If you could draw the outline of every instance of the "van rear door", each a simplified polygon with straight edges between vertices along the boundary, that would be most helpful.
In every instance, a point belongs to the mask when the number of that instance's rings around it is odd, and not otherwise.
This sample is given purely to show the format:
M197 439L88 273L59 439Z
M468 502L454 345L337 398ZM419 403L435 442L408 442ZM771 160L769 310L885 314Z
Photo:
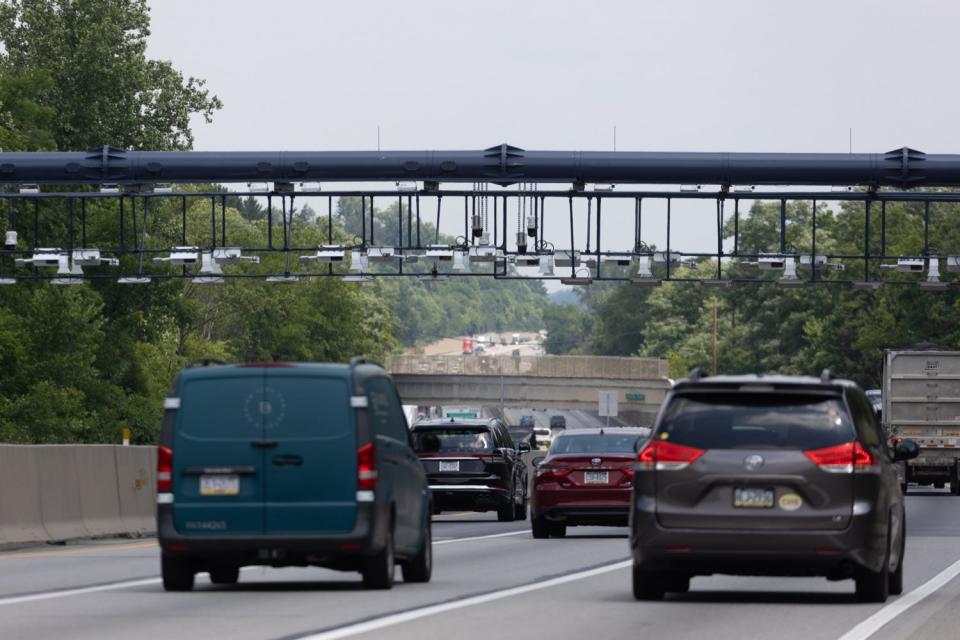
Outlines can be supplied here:
M179 391L180 399L173 441L174 525L180 533L193 535L258 534L263 532L263 472L264 460L262 415L264 397L263 372L255 370L217 368L184 377Z
M267 368L264 398L269 410L264 419L264 438L278 443L275 447L266 451L265 473L265 533L270 534L327 534L349 532L355 527L357 479L357 441L354 416L350 401L350 378L346 375L312 370L308 366Z

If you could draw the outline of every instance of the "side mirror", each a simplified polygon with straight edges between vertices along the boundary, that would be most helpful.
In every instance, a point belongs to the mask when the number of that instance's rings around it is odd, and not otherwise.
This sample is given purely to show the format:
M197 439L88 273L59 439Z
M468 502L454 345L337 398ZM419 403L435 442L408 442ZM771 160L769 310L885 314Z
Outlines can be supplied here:
M903 461L915 458L919 455L919 447L915 441L911 439L905 439L898 442L894 449L894 461Z
M531 462L531 464L535 467L536 467L540 466L545 459L545 456L538 456L534 458L533 458Z
M525 442L520 442L517 446L517 450L521 453L525 453L531 451L531 448L529 443Z

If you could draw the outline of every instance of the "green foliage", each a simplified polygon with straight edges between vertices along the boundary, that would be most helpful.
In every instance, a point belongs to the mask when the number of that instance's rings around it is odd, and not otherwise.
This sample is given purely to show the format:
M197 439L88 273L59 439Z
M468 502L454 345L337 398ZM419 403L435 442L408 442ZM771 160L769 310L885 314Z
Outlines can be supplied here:
M577 305L567 304L563 305L548 305L543 312L543 320L547 333L545 348L548 353L555 355L574 355L588 353L589 346L588 341L591 330L592 318L588 312Z

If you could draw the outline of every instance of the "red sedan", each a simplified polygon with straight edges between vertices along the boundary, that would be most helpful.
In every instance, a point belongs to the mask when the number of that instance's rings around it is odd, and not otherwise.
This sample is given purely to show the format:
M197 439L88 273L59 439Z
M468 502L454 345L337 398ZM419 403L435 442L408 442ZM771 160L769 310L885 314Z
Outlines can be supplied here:
M596 526L627 526L634 466L636 460L635 443L649 436L650 430L645 428L615 427L607 429L567 429L555 438L545 458L534 460L537 470L532 503L532 532L534 538L565 537L567 526L585 525Z

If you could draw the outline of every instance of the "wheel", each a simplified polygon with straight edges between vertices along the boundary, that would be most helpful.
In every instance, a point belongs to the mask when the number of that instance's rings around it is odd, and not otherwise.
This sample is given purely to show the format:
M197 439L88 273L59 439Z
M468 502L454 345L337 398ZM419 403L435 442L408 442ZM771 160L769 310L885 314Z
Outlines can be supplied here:
M503 522L510 522L514 520L515 514L514 502L512 498L514 492L512 489L510 495L511 497L507 503L502 505L497 508L498 521Z
M935 489L941 489L945 488L945 483L943 482L936 482L932 484Z
M907 495L908 493L908 483L904 482L900 484L900 486L902 491L902 495Z
M228 585L237 583L239 578L239 567L233 566L222 566L220 567L211 568L209 572L210 577L210 581L214 584Z
M632 571L632 585L634 598L641 601L648 600L661 600L664 596L666 591L663 574L658 572L644 572L639 565L634 563Z
M166 591L188 591L193 590L195 574L194 568L191 562L185 559L162 555L161 560L161 569L163 586Z
M886 601L889 595L890 589L889 556L890 532L888 527L887 542L887 550L880 571L876 572L861 568L855 573L855 586L857 598L863 602L869 602L882 603Z
M528 502L526 494L524 494L521 504L514 506L514 519L518 521L525 521L527 517L527 504Z
M362 571L362 577L363 587L367 589L388 589L392 588L394 580L395 564L392 525L387 533L384 548L376 554L366 559Z
M567 525L562 522L549 523L550 529L550 536L558 538L562 538L566 537L567 529Z
M423 534L424 538L421 548L417 554L411 559L401 565L402 575L404 582L413 583L426 583L430 581L432 573L432 537L430 521L427 518L427 523Z
M906 530L905 519L902 526L900 549L898 564L896 570L889 574L889 595L901 595L903 591L903 581L904 561Z
M542 517L532 517L531 527L533 538L538 539L545 539L549 537L550 533L550 527L548 522Z
M960 495L960 473L956 462L951 470L950 477L950 490L952 495L956 496Z
M684 593L689 593L691 576L680 574L674 574L672 575L668 575L665 581L665 592Z

